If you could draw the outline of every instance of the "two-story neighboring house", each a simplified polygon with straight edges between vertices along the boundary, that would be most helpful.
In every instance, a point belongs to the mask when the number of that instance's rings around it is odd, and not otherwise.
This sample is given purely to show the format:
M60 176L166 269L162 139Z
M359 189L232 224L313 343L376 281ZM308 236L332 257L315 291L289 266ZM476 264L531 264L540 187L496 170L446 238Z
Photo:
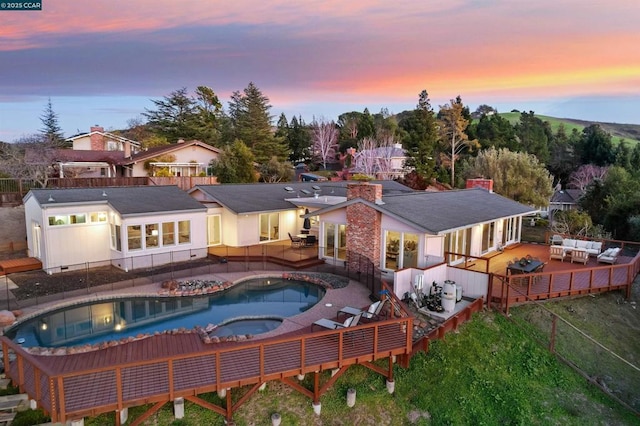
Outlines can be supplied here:
M72 149L57 149L54 154L54 160L58 167L60 177L81 177L85 178L98 177L125 177L164 176L196 176L207 175L207 169L210 162L219 158L221 150L198 140L186 141L181 140L176 143L146 149L142 148L140 143L105 131L101 126L92 126L89 133L78 134L66 140L73 143Z
M122 163L142 149L140 143L109 132L105 132L103 127L97 125L91 127L89 132L76 135L66 140L72 143L72 149L60 149L56 151L54 158L57 163L60 177L115 177L123 175Z

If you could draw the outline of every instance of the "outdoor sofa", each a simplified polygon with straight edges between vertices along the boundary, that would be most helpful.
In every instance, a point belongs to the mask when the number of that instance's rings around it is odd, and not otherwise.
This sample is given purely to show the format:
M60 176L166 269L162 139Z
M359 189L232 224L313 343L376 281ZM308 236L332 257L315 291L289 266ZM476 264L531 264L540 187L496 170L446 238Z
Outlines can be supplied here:
M621 248L617 247L615 248L610 248L601 253L597 256L597 262L603 263L614 264L618 261L617 260L619 254L621 250Z
M602 250L603 243L600 241L593 241L564 238L562 241L561 246L565 252L569 252L575 249L582 250L586 251L590 256L596 256L600 254Z

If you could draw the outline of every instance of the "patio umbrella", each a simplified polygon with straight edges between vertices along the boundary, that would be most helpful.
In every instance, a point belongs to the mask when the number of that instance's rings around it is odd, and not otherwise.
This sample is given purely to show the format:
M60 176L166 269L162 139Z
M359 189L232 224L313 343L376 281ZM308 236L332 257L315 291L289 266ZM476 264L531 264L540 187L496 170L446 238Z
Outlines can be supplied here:
M310 219L307 216L304 220L303 225L303 227L305 230L309 230L311 227ZM309 210L307 209L305 209L305 215L307 215L309 214Z

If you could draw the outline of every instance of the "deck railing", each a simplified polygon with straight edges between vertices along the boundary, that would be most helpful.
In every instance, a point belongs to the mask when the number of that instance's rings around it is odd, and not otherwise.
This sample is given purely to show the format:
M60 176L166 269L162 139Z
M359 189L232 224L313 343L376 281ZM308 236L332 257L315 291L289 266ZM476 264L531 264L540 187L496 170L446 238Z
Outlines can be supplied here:
M6 372L23 392L27 392L56 422L116 410L145 403L167 401L182 397L268 381L310 372L330 369L392 356L410 354L412 347L412 316L404 316L343 329L310 333L294 337L233 344L185 355L155 359L147 359L96 368L87 368L69 372L60 372L49 366L46 360L27 353L18 345L5 336L1 337Z
M640 252L628 263L552 272L543 272L527 274L510 275L506 276L495 273L490 281L491 285L489 292L490 301L497 302L499 309L508 314L510 305L514 303L520 303L532 300L539 300L616 290L624 290L629 298L632 284L640 269Z

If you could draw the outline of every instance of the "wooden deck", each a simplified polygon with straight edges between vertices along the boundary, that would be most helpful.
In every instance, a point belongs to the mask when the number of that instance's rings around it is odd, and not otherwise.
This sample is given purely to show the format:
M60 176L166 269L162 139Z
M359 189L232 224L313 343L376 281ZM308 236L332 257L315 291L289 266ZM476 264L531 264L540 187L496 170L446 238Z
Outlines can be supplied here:
M30 257L25 258L20 258L12 259L0 260L0 276L9 274L14 273L37 270L42 269L42 264L40 260Z
M302 269L312 267L324 263L324 261L318 258L319 245L303 247L293 247L289 242L277 241L279 242L266 243L243 247L234 247L221 245L208 248L208 254L219 258L223 258L229 262L260 262L265 261L295 269Z
M332 381L321 386L316 378L313 391L304 389L289 378L299 374L319 374L325 370L344 369L355 364L362 364L392 379L394 367L390 361L386 370L370 362L394 356L409 357L412 352L413 316L401 307L401 303L392 295L400 317L381 320L346 329L313 332L310 327L288 335L249 341L206 344L195 334L158 335L100 350L70 355L36 355L25 352L20 346L4 336L0 337L7 375L58 423L148 403L163 404L182 397L204 405L230 420L239 403L215 405L199 399L198 394L225 390L230 394L230 390L249 385L257 386L270 380L280 380L302 392L317 402Z
M490 274L490 301L507 312L510 305L531 301L617 290L630 291L633 281L640 270L640 253L634 255L620 255L615 265L597 262L596 256L591 256L586 264L572 263L567 258L563 261L549 259L549 246L542 244L519 244L518 246L508 249L501 253L480 259L472 259L458 266ZM529 255L539 259L545 263L543 272L519 275L507 275L507 261L520 259Z

